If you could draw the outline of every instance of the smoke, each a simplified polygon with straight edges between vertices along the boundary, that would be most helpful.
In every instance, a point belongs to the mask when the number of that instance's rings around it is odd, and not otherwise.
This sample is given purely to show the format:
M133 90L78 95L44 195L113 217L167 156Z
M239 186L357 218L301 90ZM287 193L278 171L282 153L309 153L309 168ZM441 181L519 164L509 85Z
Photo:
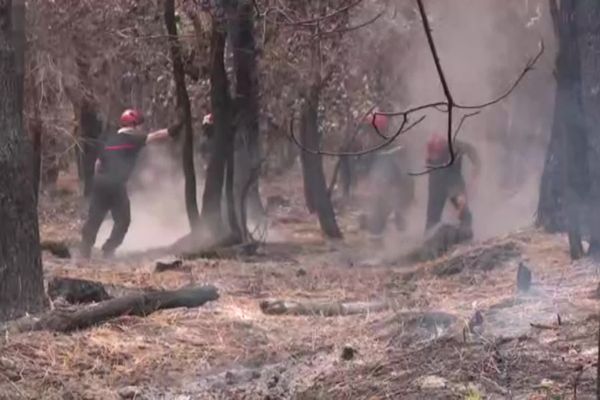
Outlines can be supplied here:
M186 215L184 195L184 180L179 159L173 153L168 143L147 145L140 156L130 183L131 225L123 243L119 248L119 252L140 251L169 245L189 233L189 226ZM112 220L107 218L99 231L97 245L101 245L108 236L112 227ZM198 185L199 189L203 187L203 181L199 178Z
M505 100L488 108L465 122L458 138L475 145L483 162L481 176L473 186L471 166L468 160L463 163L471 207L474 215L474 228L476 239L482 239L506 233L532 224L536 210L539 184L552 119L555 84L552 74L554 62L554 37L547 2L540 0L521 1L469 0L450 2L443 0L430 0L425 2L441 62L455 101L464 105L480 104L496 97L508 89L524 68L528 60L537 53L539 40L543 39L546 50L535 69L529 72L517 89ZM402 79L402 90L394 94L394 108L398 110L413 106L445 100L443 92L417 12L415 1L401 2L402 12L383 19L370 29L379 29L382 36L396 29L396 42L409 41L409 46L397 45L398 52L387 51L384 59ZM424 171L425 145L428 137L435 132L446 134L447 114L433 110L426 112L424 121L399 140L410 149L410 169L414 172ZM425 208L427 196L427 176L416 177L416 203L410 211L407 238L422 237L425 223ZM455 117L455 127L463 114L457 111ZM364 19L373 10L367 10L357 20ZM370 49L370 43L362 43L365 49ZM398 241L394 239L393 247L397 248ZM446 214L445 219L452 219L452 215Z

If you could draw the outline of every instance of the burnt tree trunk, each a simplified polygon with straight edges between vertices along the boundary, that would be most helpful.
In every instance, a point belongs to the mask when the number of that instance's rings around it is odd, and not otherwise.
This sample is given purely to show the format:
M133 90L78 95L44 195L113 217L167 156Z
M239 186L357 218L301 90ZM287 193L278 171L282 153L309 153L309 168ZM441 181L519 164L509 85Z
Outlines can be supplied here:
M559 44L559 49L556 61L556 72L557 86L552 134L547 161L555 161L546 165L555 169L546 171L546 188L554 186L555 192L540 193L540 204L547 207L544 212L554 207L553 212L544 214L548 217L546 228L557 230L567 230L569 237L569 245L573 259L583 256L583 247L581 239L581 221L580 214L587 196L589 184L586 152L587 144L587 134L582 103L581 68L576 25L575 0L561 1L560 6L552 1L552 12Z
M91 100L83 99L79 111L80 141L81 145L80 162L82 166L83 176L83 192L85 197L89 196L91 192L93 183L95 162L99 154L100 144L100 138L102 134L102 122L95 106Z
M197 202L196 181L194 165L193 144L193 131L190 102L185 82L185 71L181 53L181 49L177 34L174 0L165 0L164 17L169 39L177 99L178 110L183 113L184 123L184 137L182 143L183 149L182 158L185 181L185 198L186 210L191 230L194 230L199 220L199 214Z
M236 162L235 161L235 149L233 145L228 150L226 165L225 194L226 198L227 218L232 237L234 242L241 242L245 236L246 229L244 229L244 235L242 231L236 210L242 212L241 207L236 207L235 188Z
M230 97L228 80L225 68L224 55L226 36L225 30L215 22L212 29L211 44L211 70L210 74L211 88L211 105L214 122L214 132L215 142L206 172L206 178L201 215L202 224L207 228L212 237L217 239L227 233L223 226L222 210L221 205L224 184L227 159L233 150L235 133L232 123L232 102Z
M258 75L256 61L256 45L254 35L253 17L254 13L252 2L244 0L239 0L236 7L231 9L231 18L229 18L229 30L233 51L233 58L235 74L236 130L236 163L238 167L235 171L236 210L239 210L240 224L245 237L247 223L246 218L248 214L256 219L266 215L260 198L258 177L261 165L259 135L259 101L258 97L259 89Z
M18 76L16 61L24 50L22 46L16 48L12 28L12 0L0 2L0 86L3 94L0 98L0 172L0 219L2 226L0 230L0 321L13 319L28 313L37 313L47 306L44 291L35 196L32 183L33 175L31 145L23 133L22 104L23 78Z
M598 128L600 121L600 116L598 111L600 107L600 94L597 89L600 79L600 3L596 0L576 0L577 9L575 16L577 24L578 36L575 41L568 43L572 46L578 44L581 59L581 93L587 131L587 143L581 145L574 157L580 159L587 159L589 174L589 192L588 199L589 211L586 216L586 220L589 224L590 236L590 254L596 256L600 255L600 132Z
M561 24L565 21L561 21L556 0L550 0L550 6L555 32L559 40L559 53L557 57L557 71L556 75L557 85L551 135L547 150L541 182L537 212L536 224L549 232L561 232L565 230L567 225L564 203L565 202L563 173L566 167L566 154L563 150L564 140L564 128L562 124L562 117L560 111L568 102L569 91L565 84L564 78L565 74L564 67L568 67L567 63L562 62L563 71L559 71L561 60L568 60L560 47L561 41Z
M305 195L308 207L316 212L318 216L321 228L325 235L331 238L342 238L342 234L337 223L332 203L329 195L324 173L321 155L303 151L301 157L303 171ZM320 149L321 136L318 125L318 108L320 93L320 82L314 82L308 89L308 92L303 104L300 125L300 140L304 148L312 150Z

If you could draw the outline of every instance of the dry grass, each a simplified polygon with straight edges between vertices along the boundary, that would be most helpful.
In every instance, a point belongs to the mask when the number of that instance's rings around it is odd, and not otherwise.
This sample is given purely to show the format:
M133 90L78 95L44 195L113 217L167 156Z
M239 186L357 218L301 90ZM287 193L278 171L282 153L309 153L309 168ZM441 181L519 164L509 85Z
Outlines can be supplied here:
M121 388L135 386L143 394L137 398L176 398L205 399L267 398L404 398L465 398L465 393L473 388L494 398L503 398L502 387L533 399L553 391L569 399L575 367L593 361L596 323L587 317L597 311L597 300L588 298L597 285L595 264L585 262L571 265L563 238L527 230L486 244L517 243L521 256L499 261L486 271L474 266L449 276L434 273L437 267L457 257L466 257L482 245L464 246L442 259L410 268L383 265L367 267L362 264L364 237L352 232L344 245L324 242L316 224L295 202L290 208L277 212L270 230L271 243L263 249L265 255L251 260L190 260L191 271L154 273L152 260L142 259L108 264L98 261L78 265L45 255L46 274L92 279L121 288L176 288L192 283L211 283L218 287L222 298L199 309L160 311L146 318L124 317L92 329L67 335L39 332L6 337L0 345L0 399L118 399ZM356 300L393 299L396 309L375 314L325 318L317 316L304 317L266 316L260 312L259 301L266 298ZM77 240L77 223L64 215L78 215L74 202L68 202L68 211L61 210L57 203L43 204L42 237L70 241ZM534 272L534 291L527 296L515 293L517 260L524 260ZM477 308L484 313L483 340L463 342L463 326ZM434 311L449 314L456 322L435 328L423 323L418 315ZM427 374L442 377L450 383L447 387L424 392L415 382ZM535 330L528 323L553 324L559 312L566 324L558 330ZM579 386L580 399L593 389L592 371L583 373ZM342 361L339 357L345 345L357 350L353 361ZM552 380L549 390L538 387L543 378ZM354 223L343 218L342 224Z

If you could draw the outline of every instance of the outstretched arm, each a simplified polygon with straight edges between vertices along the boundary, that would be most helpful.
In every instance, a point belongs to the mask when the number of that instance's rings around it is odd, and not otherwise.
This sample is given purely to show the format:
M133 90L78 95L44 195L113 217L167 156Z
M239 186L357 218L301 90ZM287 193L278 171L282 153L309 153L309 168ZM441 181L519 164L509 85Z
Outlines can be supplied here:
M164 140L168 138L173 138L177 137L183 125L183 118L180 121L173 125L168 128L162 129L149 133L146 138L146 144L150 143Z

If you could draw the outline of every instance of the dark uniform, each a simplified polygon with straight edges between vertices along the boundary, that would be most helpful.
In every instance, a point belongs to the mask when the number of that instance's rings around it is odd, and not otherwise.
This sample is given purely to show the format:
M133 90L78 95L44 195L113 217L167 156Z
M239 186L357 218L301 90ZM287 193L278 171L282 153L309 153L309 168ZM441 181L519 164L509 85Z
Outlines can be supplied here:
M460 226L472 230L472 214L466 202L466 187L462 172L462 164L464 156L467 156L475 168L478 175L481 165L480 159L475 148L466 142L456 141L453 147L456 157L453 164L450 167L431 171L428 176L428 199L427 210L426 231L439 223L447 200L449 199L454 207L459 213ZM442 166L448 163L450 157L446 145L442 151L435 155L429 154L427 162L430 167ZM461 206L460 201L461 196L464 200L465 204Z
M109 237L102 247L103 252L105 256L111 256L117 247L122 243L131 222L130 209L130 203L126 186L128 180L134 168L137 157L146 142L146 136L133 133L131 128L122 128L115 134L108 135L105 139L99 156L100 166L94 179L87 221L85 222L82 232L82 239L81 252L83 256L88 257L95 242L98 231L106 215L110 210L114 223L113 228Z

